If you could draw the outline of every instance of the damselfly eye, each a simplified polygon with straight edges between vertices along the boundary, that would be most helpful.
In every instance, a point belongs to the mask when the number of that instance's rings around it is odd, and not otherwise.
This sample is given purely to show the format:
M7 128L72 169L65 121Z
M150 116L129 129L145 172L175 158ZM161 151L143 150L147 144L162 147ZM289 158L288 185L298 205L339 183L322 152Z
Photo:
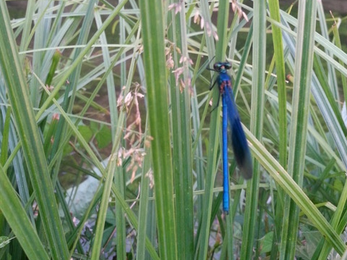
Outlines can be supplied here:
M228 62L224 62L223 64L226 70L231 69L231 64Z
M218 62L213 65L215 66L213 66L215 71L220 71L222 66L223 66L223 63L219 62Z

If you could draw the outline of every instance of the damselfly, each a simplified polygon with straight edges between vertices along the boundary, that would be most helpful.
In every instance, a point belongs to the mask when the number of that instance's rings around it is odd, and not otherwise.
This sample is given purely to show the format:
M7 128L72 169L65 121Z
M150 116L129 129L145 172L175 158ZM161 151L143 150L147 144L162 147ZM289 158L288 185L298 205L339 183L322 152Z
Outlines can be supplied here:
M219 73L216 79L213 83L210 89L212 89L218 82L219 91L222 98L222 146L223 168L223 209L228 215L229 209L229 181L228 158L228 141L227 128L229 120L231 131L231 139L232 147L237 165L245 179L250 179L252 176L252 161L250 152L246 138L240 121L239 114L234 101L230 76L227 74L227 70L231 68L231 64L228 62L216 62L211 70ZM219 105L219 98L218 103Z

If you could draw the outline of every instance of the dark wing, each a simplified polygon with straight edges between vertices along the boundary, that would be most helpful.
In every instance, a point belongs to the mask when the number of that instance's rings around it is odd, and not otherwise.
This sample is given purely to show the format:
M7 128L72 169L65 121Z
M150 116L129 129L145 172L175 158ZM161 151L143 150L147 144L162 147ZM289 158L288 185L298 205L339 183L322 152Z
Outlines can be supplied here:
M243 175L244 179L251 179L253 170L252 167L252 160L246 137L241 125L239 115L235 104L233 95L232 91L230 87L225 87L224 91L225 99L228 109L228 116L231 129L232 146L234 154L237 164Z

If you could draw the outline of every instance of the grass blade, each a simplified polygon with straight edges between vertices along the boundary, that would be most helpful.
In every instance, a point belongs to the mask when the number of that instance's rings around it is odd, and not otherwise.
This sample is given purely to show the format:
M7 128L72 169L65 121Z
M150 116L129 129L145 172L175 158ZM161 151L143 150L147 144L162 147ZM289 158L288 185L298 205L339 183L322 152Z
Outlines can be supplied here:
M22 68L20 64L15 42L5 2L1 2L0 5L0 53L1 57L0 62L1 67L8 90L14 116L17 126L18 133L22 142L25 160L29 171L32 185L36 194L36 198L40 209L40 214L45 232L53 259L68 259L69 255L62 226L58 212L58 207L55 202L54 189L51 181L45 156L34 114L29 98L28 90L25 81Z
M172 24L168 32L169 41L176 43L176 47L180 49L180 53L174 50L172 54L175 66L169 78L170 86L172 129L173 152L174 177L176 200L176 226L178 259L193 259L194 249L194 223L193 192L192 159L191 126L190 122L191 118L190 111L190 87L189 63L190 59L188 53L188 44L187 40L185 14L184 12L179 12L175 15L175 8L168 13L169 24ZM172 1L172 5L184 11L184 3L180 1ZM183 69L182 76L176 76L179 74L173 72Z
M263 1L256 1L254 3L253 38L253 64L252 95L251 124L250 126L251 130L258 139L261 139L263 132L263 119L264 113L263 109L258 109L264 106L265 94L265 90L264 86L265 78L266 36L266 3ZM253 259L253 250L257 216L258 216L257 212L260 174L260 166L258 162L254 160L253 167L253 177L247 184L246 204L245 215L245 221L243 229L243 241L241 249L241 259Z
M7 177L1 165L0 167L0 209L5 216L13 232L20 243L22 247L26 253L29 259L50 259L45 249L31 223L19 199L18 199L16 191L13 188L11 183Z
M176 229L174 207L173 180L173 175L170 139L168 95L166 69L164 33L163 6L162 1L154 1L140 0L140 8L142 23L142 28L144 52L144 59L147 90L147 98L149 118L149 124L150 134L153 138L151 145L152 150L153 172L155 184L155 195L158 228L159 250L161 259L177 259L177 248Z
M303 181L304 161L306 150L308 116L308 109L311 85L313 61L314 34L315 28L316 8L315 1L310 1L306 2L300 2L299 7L298 34L296 50L295 63L293 98L293 105L291 125L289 148L288 171L295 181L301 186ZM284 212L284 217L285 221L283 223L280 259L293 259L295 256L295 242L297 238L297 233L299 222L299 210L295 202L286 196L284 200L284 205L286 205Z

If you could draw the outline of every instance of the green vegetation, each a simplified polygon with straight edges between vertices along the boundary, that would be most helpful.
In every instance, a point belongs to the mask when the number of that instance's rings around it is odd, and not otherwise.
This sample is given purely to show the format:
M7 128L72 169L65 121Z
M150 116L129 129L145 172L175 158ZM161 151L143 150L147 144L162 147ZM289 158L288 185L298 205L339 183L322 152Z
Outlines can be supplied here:
M291 259L337 259L345 254L347 237L343 234L347 217L347 186L345 182L347 161L347 131L340 111L347 96L347 54L342 50L339 29L346 20L326 14L320 1L299 1L295 18L290 9L281 10L276 0L254 1L253 7L231 1L171 1L125 0L113 5L106 1L40 1L28 0L21 17L10 18L7 1L0 2L0 259ZM246 182L242 178L233 159L230 160L231 200L230 215L224 215L221 209L221 195L220 114L218 109L211 113L211 103L216 104L220 92L208 90L215 74L205 69L216 61L229 60L232 65L233 89L254 161L253 178Z

